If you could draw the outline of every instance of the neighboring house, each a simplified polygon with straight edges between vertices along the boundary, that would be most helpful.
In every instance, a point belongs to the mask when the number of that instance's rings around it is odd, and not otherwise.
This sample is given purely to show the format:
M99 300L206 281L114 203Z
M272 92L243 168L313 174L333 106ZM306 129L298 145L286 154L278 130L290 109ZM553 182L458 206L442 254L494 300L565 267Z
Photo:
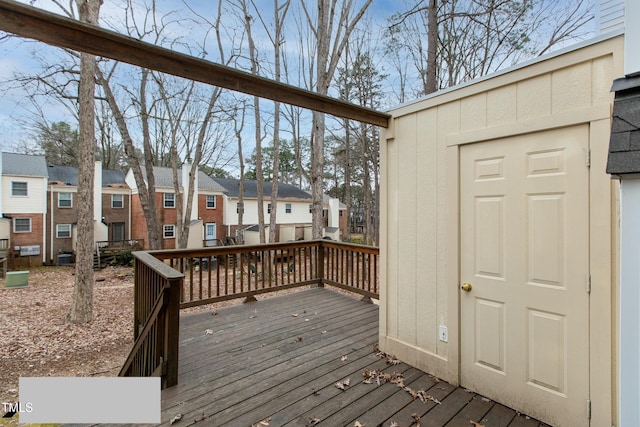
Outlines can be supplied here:
M277 213L276 217L277 229L277 241L296 240L304 237L304 228L310 226L312 220L311 207L311 195L295 186L288 184L278 184ZM212 178L219 184L227 190L224 196L224 225L227 236L237 237L239 205L239 179ZM244 191L243 200L244 205L243 220L243 229L255 226L248 231L257 235L258 214L257 193L257 180L243 180ZM271 210L271 195L272 187L271 182L264 182L263 188L264 196L264 212L265 224L268 224ZM245 234L245 242L249 244L260 243L251 233L252 238Z
M640 199L640 52L636 44L640 37L640 27L636 24L640 18L640 2L630 0L625 3L627 24L632 23L625 30L624 76L614 81L612 89L615 94L607 167L607 172L614 178L619 179L619 207L620 217L618 246L620 253L619 275L620 285L617 301L619 312L617 316L619 331L619 339L618 364L612 376L618 383L617 391L618 401L614 408L618 412L619 418L616 425L623 426L633 426L640 425L640 333L640 285Z
M46 259L48 263L58 263L57 256L74 252L77 235L77 229L78 207L76 199L78 187L78 167L49 165L48 170L49 177L46 249L47 254ZM130 215L131 191L125 182L124 172L113 170L102 170L101 162L97 161L95 165L94 186L94 242L117 241L122 241L130 239Z
M48 170L46 161L44 156L28 155L2 152L2 185L0 210L5 218L11 220L10 236L9 265L15 267L41 264L46 261L44 244L46 237L46 226Z
M638 426L640 326L638 280L640 206L627 211L623 201L623 228L626 215L633 223L634 233L621 230L622 242L633 238L629 281L623 303L629 302L629 317L619 320L623 333L621 384L629 387L618 391L618 323L617 278L619 273L617 189L605 172L611 127L612 81L624 75L624 41L637 54L638 30L623 37L620 22L616 31L481 79L451 88L391 110L391 125L381 134L381 178L380 349L414 366L555 426ZM629 135L626 159L638 158L639 132ZM617 404L627 402L636 418L618 419ZM639 1L626 2L637 11ZM629 116L637 126L637 112Z
M222 225L223 219L221 200L225 189L219 185L203 172L198 171L195 181L195 187L199 190L194 194L191 217L187 219L190 228L187 248L196 248L204 246L204 241L213 241L217 239L222 239L225 235ZM167 167L159 167L153 166L156 192L154 196L161 229L162 249L171 249L176 248L177 226L177 204L172 169ZM132 239L144 239L146 248L150 248L146 222L140 201L136 183L131 170L129 170L125 178L126 183L132 188ZM178 181L180 188L180 197L186 193L182 183L188 182L190 164L185 164L178 172ZM186 210L186 197L183 201L183 210Z

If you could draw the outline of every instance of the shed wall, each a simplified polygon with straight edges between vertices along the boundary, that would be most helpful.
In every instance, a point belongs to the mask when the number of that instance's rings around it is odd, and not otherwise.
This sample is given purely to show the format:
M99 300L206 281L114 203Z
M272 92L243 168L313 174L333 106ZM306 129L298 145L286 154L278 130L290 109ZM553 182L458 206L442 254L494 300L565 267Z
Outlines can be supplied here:
M459 150L461 145L588 123L591 153L590 185L590 261L592 281L590 318L591 322L591 389L597 386L599 397L594 399L592 425L610 425L616 413L612 408L612 372L614 325L611 321L614 309L612 299L616 274L612 266L616 257L611 244L616 235L615 185L605 173L612 97L609 91L613 79L623 74L623 40L620 36L530 64L524 67L435 95L416 103L395 109L390 127L382 134L381 157L382 174L381 191L381 278L380 345L383 351L394 354L404 361L454 383L459 382L459 217ZM448 328L448 342L439 341L438 334L440 324Z

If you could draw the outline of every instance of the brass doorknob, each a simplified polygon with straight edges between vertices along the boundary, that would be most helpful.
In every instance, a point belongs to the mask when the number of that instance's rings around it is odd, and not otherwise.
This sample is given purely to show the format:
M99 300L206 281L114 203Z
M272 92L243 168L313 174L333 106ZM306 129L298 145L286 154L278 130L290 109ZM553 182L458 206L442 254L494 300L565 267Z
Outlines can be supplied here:
M461 289L466 292L470 292L472 289L472 284L467 282L466 282L461 285Z

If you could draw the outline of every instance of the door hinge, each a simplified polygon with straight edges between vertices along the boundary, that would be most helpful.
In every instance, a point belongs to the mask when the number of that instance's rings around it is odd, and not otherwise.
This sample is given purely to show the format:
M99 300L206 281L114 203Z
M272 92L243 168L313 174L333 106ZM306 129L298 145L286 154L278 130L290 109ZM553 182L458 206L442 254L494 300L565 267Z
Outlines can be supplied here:
M589 167L591 166L591 151L589 148L586 153L586 166Z
M591 294L592 284L591 276L589 273L587 280L587 293Z
M591 400L589 399L587 399L587 418L590 420L592 417L592 407Z

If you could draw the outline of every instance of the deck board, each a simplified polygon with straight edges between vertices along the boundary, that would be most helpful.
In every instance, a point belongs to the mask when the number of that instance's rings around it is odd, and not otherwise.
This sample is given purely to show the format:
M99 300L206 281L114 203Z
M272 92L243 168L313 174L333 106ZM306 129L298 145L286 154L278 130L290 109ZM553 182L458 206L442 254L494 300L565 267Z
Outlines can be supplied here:
M211 426L223 425L249 427L263 421L271 427L311 425L318 420L320 426L353 426L357 421L366 426L389 426L394 421L400 426L410 426L418 416L422 426L469 426L471 421L494 427L539 426L539 422L519 415L514 411L483 397L439 380L403 363L391 365L374 353L373 346L378 340L378 307L328 289L314 288L282 296L266 298L256 302L222 308L213 313L209 310L181 315L178 384L162 392L162 426L169 426L170 420L180 413L183 418L173 426L184 427L196 424ZM440 402L415 400L407 390L391 383L378 385L362 383L364 369L403 374L405 386L415 391L422 390ZM343 392L335 384L348 378L350 383Z

